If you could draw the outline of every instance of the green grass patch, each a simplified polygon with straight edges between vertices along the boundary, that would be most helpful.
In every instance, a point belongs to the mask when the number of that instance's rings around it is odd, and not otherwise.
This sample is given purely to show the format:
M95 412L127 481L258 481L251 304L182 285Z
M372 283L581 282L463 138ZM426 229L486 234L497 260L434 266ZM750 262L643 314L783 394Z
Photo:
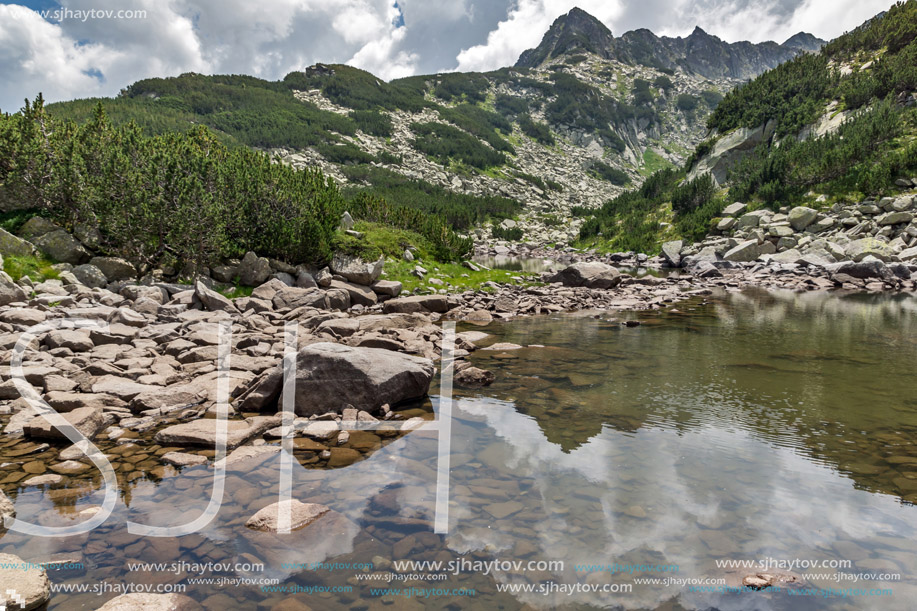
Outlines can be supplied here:
M425 261L421 258L413 262L403 261L400 257L394 261L387 261L385 265L385 279L401 282L405 293L410 293L419 288L424 289L445 289L452 293L470 290L481 290L484 284L488 282L528 285L536 284L533 277L517 271L501 270L489 270L473 271L459 263L436 263ZM413 274L413 270L419 265L429 272L424 281ZM429 278L438 278L444 282L444 286L433 286L429 284ZM521 277L526 278L521 283L514 281L512 277Z
M653 150L648 148L644 151L643 158L643 164L640 170L641 175L648 177L660 170L666 169L671 167L673 165Z
M233 285L228 285L215 287L215 290L224 296L231 299L246 297L250 297L256 287L250 287L242 286L237 282Z
M48 279L55 279L59 278L60 272L52 267L53 263L45 258L33 256L4 255L3 260L3 269L13 280L18 282L22 277L27 276L34 281L39 282Z
M335 251L373 261L378 260L380 256L401 259L405 250L411 247L415 252L415 256L422 259L433 259L433 249L431 242L419 234L409 230L399 229L376 223L360 221L355 224L354 230L364 234L361 239L339 231L335 238Z

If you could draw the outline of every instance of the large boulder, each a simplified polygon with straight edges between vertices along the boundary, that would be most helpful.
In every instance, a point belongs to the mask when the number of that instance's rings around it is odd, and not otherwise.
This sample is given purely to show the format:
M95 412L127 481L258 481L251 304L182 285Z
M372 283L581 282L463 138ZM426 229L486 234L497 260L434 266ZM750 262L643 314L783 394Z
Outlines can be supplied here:
M5 608L27 611L43 608L51 597L51 588L45 569L35 564L28 563L18 556L10 554L0 554L0 598L6 603ZM13 592L19 599L11 599Z
M761 255L761 248L756 240L748 240L741 243L728 251L724 255L724 260L734 262L748 262L756 260Z
M104 413L100 407L83 407L61 415L69 424L87 438L91 439L111 423L112 417ZM38 415L33 418L23 428L25 435L32 438L62 440L66 439L63 433L56 428L42 416Z
M383 313L388 314L436 313L444 313L450 310L452 306L446 296L436 295L415 295L386 301L383 306Z
M862 279L887 279L895 276L882 261L875 259L870 259L858 262L844 262L831 267L831 271L836 274L845 274L852 277Z
M681 251L684 245L683 240L676 240L674 241L667 242L662 245L662 255L670 266L676 268L680 266L681 262Z
M377 301L376 293L372 289L365 285L361 285L352 283L336 281L332 281L331 288L346 292L349 300L353 305L360 305L368 307L375 305Z
M82 244L66 231L61 228L43 235L34 242L35 246L43 253L52 260L73 265L83 264L91 259L91 255Z
M4 306L10 303L17 302L24 302L29 299L24 289L14 282L10 276L4 272L0 271L0 306Z
M583 287L597 289L607 289L619 285L622 279L618 270L603 263L593 262L591 263L576 263L559 272L550 281L555 282L560 282L569 287Z
M21 226L18 232L20 237L25 240L31 241L48 233L62 229L51 221L39 216L34 216Z
M271 275L273 271L267 258L259 257L253 252L247 252L238 267L237 271L240 283L244 286L255 287L260 285L266 281Z
M116 257L93 257L89 262L100 270L110 282L116 282L120 280L126 280L136 277L137 272L133 265L124 259Z
M286 287L284 284L284 288L276 291L272 298L272 303L275 309L295 309L301 307L311 307L319 309L328 309L328 301L325 291L317 288L303 289L292 287Z
M228 298L207 287L199 279L195 284L195 295L204 307L206 309L210 311L221 311L233 314L237 314L238 310Z
M782 264L795 264L802 259L802 253L797 249L793 248L772 256L770 260Z
M731 204L724 209L722 213L722 217L737 217L743 215L747 210L747 204L740 202L736 202Z
M880 217L877 222L881 226L886 226L909 223L914 219L914 215L909 212L897 211L899 212L890 212Z
M333 412L342 413L349 405L368 412L375 411L385 404L395 405L408 400L421 398L427 394L435 370L432 360L376 348L353 347L329 343L319 343L302 348L297 357L294 409L297 415L305 417ZM282 384L282 366L278 366L255 380L241 397L245 409L256 407L262 408L271 407L279 396Z
M395 298L399 296L403 289L403 286L401 282L386 280L381 280L373 284L371 288L376 294Z
M382 272L384 264L384 257L380 257L379 261L371 262L367 262L358 257L338 253L334 256L330 267L332 272L341 276L354 283L368 286L373 284L380 276Z
M889 244L874 237L868 237L850 242L846 247L845 252L847 257L855 262L859 262L868 256L872 256L883 261L890 261L896 254L894 250Z
M792 209L788 215L788 221L793 229L798 232L802 231L815 222L818 212L811 208L799 206Z
M83 264L76 267L71 271L80 283L90 288L100 288L105 287L108 283L108 279L104 274L97 266L90 264Z
M0 228L0 252L4 255L29 256L34 255L35 251L35 247L31 243L20 238Z

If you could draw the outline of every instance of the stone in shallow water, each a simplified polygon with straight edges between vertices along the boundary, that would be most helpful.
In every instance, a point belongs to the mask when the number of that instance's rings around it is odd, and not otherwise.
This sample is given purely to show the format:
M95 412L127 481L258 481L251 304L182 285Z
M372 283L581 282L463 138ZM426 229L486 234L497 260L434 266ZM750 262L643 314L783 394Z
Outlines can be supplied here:
M523 504L517 501L509 501L505 502L487 505L484 509L496 519L502 519L510 516L520 511L524 508Z
M16 514L13 502L0 490L0 520L4 519L8 517L15 517Z
M90 470L90 466L77 461L70 460L50 466L51 470L59 474L66 475L77 475Z
M470 367L458 372L455 376L455 381L460 385L471 388L479 388L488 386L494 382L496 376L490 371L484 370L474 367Z
M104 413L99 407L83 407L61 415L66 421L87 438L91 439L110 424L112 417ZM36 416L27 423L24 428L24 433L31 438L58 439L66 439L63 434L42 416Z
M506 351L519 350L523 348L522 346L517 344L505 342L500 342L484 348L481 350L486 351Z
M226 458L221 461L217 461L214 465L215 467L224 466L227 468L239 469L243 469L251 464L252 465L259 463L267 457L277 454L281 451L281 447L276 445L263 445L261 446L245 446L238 448L230 453Z
M25 565L26 561L19 557L11 554L0 554L0 594L6 595L10 590L14 590L22 599L22 603L14 608L29 611L42 607L50 598L50 584L44 568L30 568L24 571L20 567ZM12 602L9 606L13 608ZM13 566L17 568L7 568Z
M62 475L54 474L43 474L28 479L23 482L23 485L28 486L48 486L60 484L64 481L64 477Z
M331 448L330 452L331 456L328 460L328 467L341 467L350 465L357 461L361 458L361 454L355 450L347 448Z
M290 512L290 530L296 530L310 525L331 509L323 505L311 503L304 503L293 499L274 503L260 510L245 523L246 527L255 530L276 533L280 527L281 517L281 512Z
M199 455L179 452L168 452L161 457L162 461L167 464L180 467L200 465L208 462L207 458Z
M202 419L190 422L167 427L156 434L156 442L163 445L192 445L215 446L218 420L214 419ZM233 449L269 429L280 425L281 421L279 417L254 417L244 420L233 420L227 422L227 449Z
M121 595L109 601L97 611L199 611L203 608L192 599L186 596L179 594L130 593Z
M352 405L371 412L385 404L394 405L410 399L421 398L427 394L434 372L434 366L431 360L374 348L359 348L327 343L317 343L302 349L297 356L297 369L295 391L295 411L300 417L332 412L341 413L346 406ZM243 410L256 406L265 407L277 400L282 382L282 368L278 366L256 380L241 396Z

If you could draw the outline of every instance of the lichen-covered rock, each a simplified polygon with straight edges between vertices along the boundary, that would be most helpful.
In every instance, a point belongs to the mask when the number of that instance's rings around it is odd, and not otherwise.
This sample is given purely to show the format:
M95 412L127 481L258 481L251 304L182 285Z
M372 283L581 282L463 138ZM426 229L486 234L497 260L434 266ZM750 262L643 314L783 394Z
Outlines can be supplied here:
M240 264L237 271L240 283L244 286L255 287L260 285L266 281L271 275L273 271L267 258L259 257L253 252L247 252Z
M367 286L372 285L380 276L383 269L384 261L384 256L374 262L367 262L360 258L343 254L336 254L333 258L331 266L331 271L347 279L348 281Z
M77 265L90 261L91 255L82 244L62 228L45 234L35 240L34 244L39 250L51 259L55 261Z
M107 279L111 282L130 279L136 277L137 272L133 265L124 259L116 257L94 257L88 262L100 269Z

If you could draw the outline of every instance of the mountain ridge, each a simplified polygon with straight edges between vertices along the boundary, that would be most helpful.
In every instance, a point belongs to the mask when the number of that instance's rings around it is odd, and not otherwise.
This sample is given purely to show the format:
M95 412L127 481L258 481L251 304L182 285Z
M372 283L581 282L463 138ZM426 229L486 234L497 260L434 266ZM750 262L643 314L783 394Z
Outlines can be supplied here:
M800 32L781 44L771 41L756 43L745 41L728 43L696 26L689 36L675 38L660 36L645 28L629 31L616 38L603 23L582 9L576 8L554 21L539 45L522 53L515 67L534 68L550 60L580 48L603 58L668 70L681 69L709 78L726 78L746 80L789 60L801 53L818 51L826 42L808 33Z

